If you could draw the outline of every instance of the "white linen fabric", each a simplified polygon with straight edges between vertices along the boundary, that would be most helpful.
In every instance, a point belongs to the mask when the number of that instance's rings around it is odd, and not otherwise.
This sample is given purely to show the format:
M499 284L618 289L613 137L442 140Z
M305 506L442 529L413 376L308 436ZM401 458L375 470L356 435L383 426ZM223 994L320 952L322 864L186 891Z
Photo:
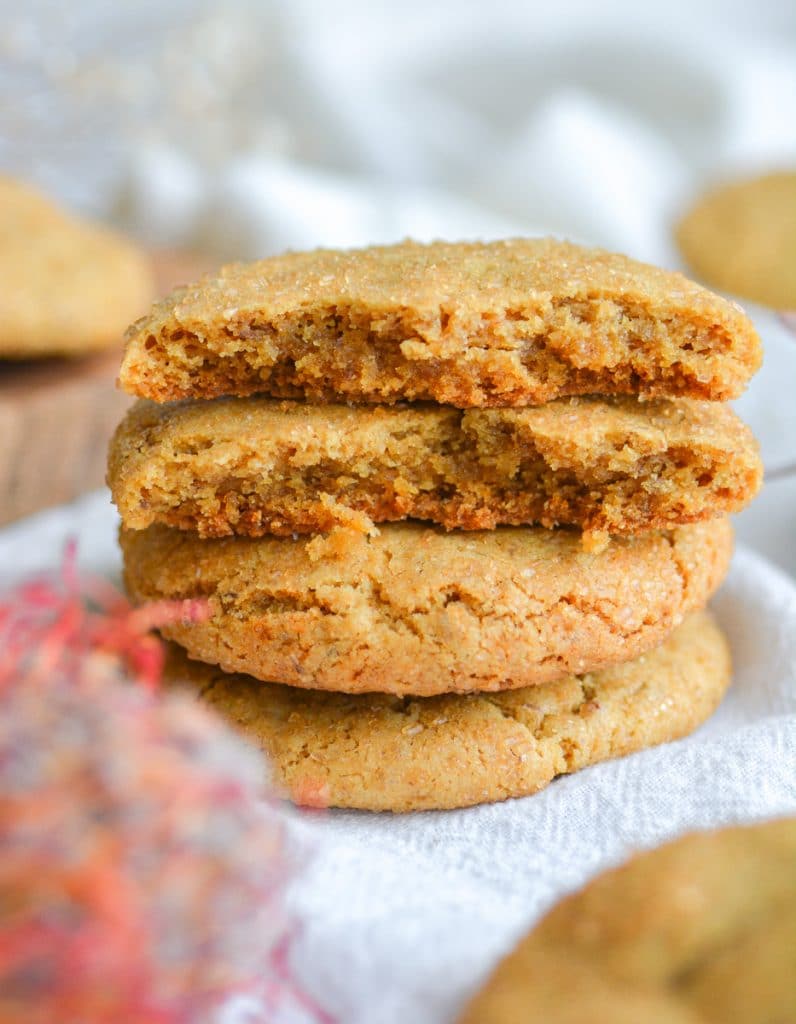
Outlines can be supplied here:
M512 943L553 903L597 873L641 848L654 846L685 831L796 814L796 584L749 549L740 548L713 607L732 644L735 669L733 686L717 713L691 737L561 778L533 797L464 810L395 816L340 811L288 813L288 825L297 842L310 852L290 898L301 927L293 944L292 961L298 980L343 1024L446 1024ZM116 517L104 492L20 523L0 533L0 563L6 580L56 564L67 535L77 537L82 566L117 576ZM256 1004L241 1002L227 1008L222 1024L263 1021ZM295 1007L281 1018L282 1024L306 1020Z

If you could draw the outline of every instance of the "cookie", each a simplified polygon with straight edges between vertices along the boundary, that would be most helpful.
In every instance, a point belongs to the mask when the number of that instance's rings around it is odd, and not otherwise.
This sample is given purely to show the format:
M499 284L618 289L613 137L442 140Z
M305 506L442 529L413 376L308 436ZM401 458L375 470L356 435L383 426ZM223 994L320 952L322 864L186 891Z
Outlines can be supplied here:
M198 691L202 700L226 716L269 755L274 782L298 804L398 811L454 808L531 794L548 785L556 776L682 736L692 730L713 712L729 684L731 671L726 642L708 612L699 612L688 618L661 646L633 661L592 674L570 675L551 683L495 694L446 695L423 698L403 698L381 694L350 696L301 690L262 682L188 660L182 652L172 647L167 678Z
M25 359L46 356L77 356L120 343L125 327L152 302L154 285L148 258L131 243L107 229L67 214L33 189L13 179L0 177L0 332L0 358Z
M740 308L682 277L620 256L550 239L519 239L490 243L404 243L360 250L293 253L247 265L232 265L190 287L178 290L131 327L119 382L129 393L159 401L264 393L317 400L391 403L402 399L431 400L460 407L539 405L562 396L592 393L690 397L721 400L737 396L761 361L759 338Z
M168 625L162 633L185 647L190 656L265 680L314 689L425 695L448 692L493 691L542 683L572 672L591 671L635 657L661 642L689 611L701 608L726 574L733 538L727 519L612 542L598 553L583 550L578 532L529 527L504 527L492 532L445 532L414 522L385 525L376 537L343 528L308 541L273 538L202 540L192 534L159 526L121 533L127 588L135 600L208 597L213 615L202 623Z
M572 398L533 408L464 411L432 405L359 407L308 405L260 397L160 405L144 401L133 407L111 444L108 480L125 526L139 530L155 523L196 531L203 537L324 532L339 524L373 531L373 524L410 517L435 522L449 529L490 529L500 524L574 525L588 531L631 535L737 511L753 497L761 483L762 467L753 435L724 404L697 401Z
M460 1018L460 1024L577 1024L586 1020L598 1024L767 1024L796 1021L796 818L756 826L689 835L673 843L639 855L620 868L605 873L554 908L499 967Z
M710 284L723 290L781 310L796 310L796 171L787 171L735 182L716 188L698 201L676 227L676 238L686 262L696 275Z

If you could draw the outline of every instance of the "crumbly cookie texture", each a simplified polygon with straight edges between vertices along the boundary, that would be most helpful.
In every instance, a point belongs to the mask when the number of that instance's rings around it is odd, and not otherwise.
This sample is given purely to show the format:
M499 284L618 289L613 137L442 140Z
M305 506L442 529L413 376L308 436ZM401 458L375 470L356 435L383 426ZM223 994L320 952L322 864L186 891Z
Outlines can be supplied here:
M459 1024L577 1024L586 1020L595 1024L783 1024L796 1020L796 818L759 825L691 835L634 858L622 867L602 875L555 907L501 964L461 1017Z
M347 528L308 541L273 538L202 540L189 533L160 526L121 533L127 589L136 600L208 597L213 615L202 623L169 625L163 634L184 646L192 657L267 680L313 689L427 695L447 692L492 691L522 687L632 659L661 642L688 612L702 607L727 572L733 535L726 519L611 542L598 553L582 549L578 532L534 527L505 527L492 531L446 533L412 522L385 525L375 538Z
M201 699L225 715L269 755L273 780L298 804L396 811L454 808L532 794L557 776L687 734L712 713L729 684L731 670L726 642L707 612L690 616L661 646L634 661L593 674L566 677L553 683L495 694L447 695L424 698L401 698L378 694L352 696L304 691L234 675L188 659L177 648L172 648L167 678L197 691Z
M701 198L676 227L676 238L686 261L696 275L712 285L739 296L783 310L796 310L796 170L775 173L752 179L732 182L716 188Z
M550 239L517 239L491 243L406 243L358 250L293 253L247 265L231 265L195 285L178 290L130 328L120 382L130 393L160 401L258 393L318 400L391 403L403 399L435 401L461 407L538 405L562 396L593 393L691 397L720 400L736 397L761 361L760 341L742 309L682 277L617 255Z
M25 359L46 356L77 356L121 342L125 328L132 318L140 316L153 300L154 283L148 258L129 241L102 227L79 220L63 211L39 193L12 178L0 178L0 358Z
M501 524L573 525L588 531L631 535L738 511L757 493L763 472L757 445L750 432L726 405L688 400L659 400L568 398L539 407L466 411L432 405L358 407L310 405L259 397L161 405L139 401L120 426L111 445L108 481L125 527L139 529L158 523L197 532L203 537L325 532L340 524L372 532L376 523L412 518L432 521L450 529L490 529Z

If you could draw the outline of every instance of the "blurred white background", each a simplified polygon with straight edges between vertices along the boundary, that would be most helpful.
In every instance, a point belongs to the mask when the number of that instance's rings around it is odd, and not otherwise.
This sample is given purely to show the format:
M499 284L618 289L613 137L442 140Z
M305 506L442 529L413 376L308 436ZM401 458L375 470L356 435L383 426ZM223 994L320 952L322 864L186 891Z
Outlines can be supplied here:
M150 243L206 247L223 257L252 257L289 246L362 243L410 234L417 237L557 231L652 260L673 263L668 224L703 181L796 161L796 6L786 0L671 0L667 2L523 2L519 0L229 0L75 2L1 0L0 161L4 168L34 179L86 211L116 217Z
M796 164L796 6L789 0L691 0L618 2L485 0L205 0L78 2L0 0L0 167L43 185L79 209L114 220L149 245L198 249L214 260L258 257L289 247L363 244L408 236L454 238L554 232L672 267L680 264L670 236L673 221L704 187L720 179ZM796 343L774 315L752 308L766 345L767 365L739 406L760 437L770 471L796 461ZM796 477L783 477L740 520L741 535L796 572Z

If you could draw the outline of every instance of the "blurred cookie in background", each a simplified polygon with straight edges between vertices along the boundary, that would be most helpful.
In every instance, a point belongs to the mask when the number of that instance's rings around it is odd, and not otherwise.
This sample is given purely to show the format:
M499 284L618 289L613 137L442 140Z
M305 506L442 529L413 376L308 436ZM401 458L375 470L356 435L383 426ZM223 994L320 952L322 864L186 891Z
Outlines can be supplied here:
M622 866L599 876L579 892L559 902L501 964L459 1019L459 1024L574 1024L585 1021L597 1024L770 1024L796 1021L796 817L757 825L692 834L634 857Z
M109 228L78 219L28 185L0 175L0 429L4 440L0 457L0 525L40 509L64 502L103 484L108 439L132 400L115 387L125 327L146 312L155 296L169 293L177 283L192 280L207 269L209 259L180 251L148 252Z
M107 348L118 342L127 324L145 311L154 297L154 278L149 257L132 242L105 227L75 217L26 184L8 177L0 177L0 270L4 286L0 292L0 358L20 360L50 356L75 357Z
M716 187L701 198L676 226L675 236L683 256L691 271L709 285L779 310L796 310L796 171L780 171L752 179L734 182Z

